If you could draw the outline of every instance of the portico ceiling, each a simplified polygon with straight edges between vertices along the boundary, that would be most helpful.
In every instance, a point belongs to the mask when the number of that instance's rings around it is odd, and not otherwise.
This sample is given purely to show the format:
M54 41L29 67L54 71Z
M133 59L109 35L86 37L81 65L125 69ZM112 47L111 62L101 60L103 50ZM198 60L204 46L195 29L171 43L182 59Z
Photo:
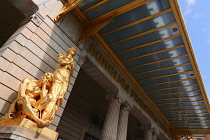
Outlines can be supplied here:
M149 100L169 123L174 128L180 130L191 130L192 133L210 133L210 127L209 104L202 80L192 48L178 4L176 0L84 0L75 10L77 14L83 22L99 20L111 13L115 13L114 21L110 23L98 32L93 35L102 45L107 52L118 64L118 65L133 82Z

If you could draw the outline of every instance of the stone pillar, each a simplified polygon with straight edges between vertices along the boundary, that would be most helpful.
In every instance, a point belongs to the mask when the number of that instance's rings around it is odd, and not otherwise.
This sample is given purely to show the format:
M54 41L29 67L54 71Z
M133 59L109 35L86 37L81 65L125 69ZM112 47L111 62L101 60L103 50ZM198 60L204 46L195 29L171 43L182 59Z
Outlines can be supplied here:
M152 140L152 131L148 129L144 131L144 140Z
M149 124L144 124L143 123L142 128L144 132L144 140L152 140L153 137L152 132L151 125Z
M129 103L127 102L125 102L121 107L119 118L117 136L117 140L126 140L127 136L127 132L128 120L129 112L131 107Z
M101 135L101 140L116 140L117 136L117 131L119 115L120 107L122 101L121 100L117 94L107 94L106 98L110 101L107 111L103 127Z

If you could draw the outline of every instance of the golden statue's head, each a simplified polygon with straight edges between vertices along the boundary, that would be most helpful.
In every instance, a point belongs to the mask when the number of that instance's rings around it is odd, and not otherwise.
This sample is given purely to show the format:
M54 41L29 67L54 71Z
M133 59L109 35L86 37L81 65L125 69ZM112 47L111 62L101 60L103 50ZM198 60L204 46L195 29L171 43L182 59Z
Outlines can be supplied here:
M72 57L76 55L76 49L72 47L70 49L69 47L68 53L65 55L68 57Z
M73 56L77 55L76 54L76 49L74 48L69 48L68 53L66 54L59 54L58 57L58 62L60 66L67 66L71 64L72 62L73 64Z

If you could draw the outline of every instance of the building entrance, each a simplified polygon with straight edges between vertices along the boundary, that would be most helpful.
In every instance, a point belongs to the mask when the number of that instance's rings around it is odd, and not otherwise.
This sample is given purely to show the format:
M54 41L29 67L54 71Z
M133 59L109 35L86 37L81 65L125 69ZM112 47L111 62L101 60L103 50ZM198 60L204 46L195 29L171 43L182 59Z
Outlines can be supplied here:
M59 133L59 138L63 140L100 140L105 117L109 102L105 99L106 91L94 80L82 69L81 69L78 75L73 88L70 96L68 100L64 111L56 131ZM140 127L141 125L137 119L130 113L129 118L128 125L127 140L143 140L143 132Z
M59 138L65 140L99 140L100 138L101 133L108 103L109 102L105 100L105 97L106 91L99 85L87 74L81 69L74 84L71 94L68 100L64 111L58 126L57 131L59 134Z

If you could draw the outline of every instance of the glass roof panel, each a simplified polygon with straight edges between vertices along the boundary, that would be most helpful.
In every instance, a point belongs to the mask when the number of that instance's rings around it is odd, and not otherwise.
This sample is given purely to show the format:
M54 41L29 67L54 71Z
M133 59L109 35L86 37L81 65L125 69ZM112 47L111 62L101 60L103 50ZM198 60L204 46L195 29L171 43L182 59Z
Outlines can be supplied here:
M128 70L132 73L130 74L145 72L158 69L169 67L183 64L191 62L190 61L188 57L189 56L184 56L184 57L172 59L173 60L169 60L161 62L148 65L143 66L130 69Z
M202 95L200 91L196 91L194 92L181 93L173 94L166 95L156 96L151 96L150 98L153 100L161 99L170 98L187 97L193 96Z
M181 124L194 123L208 123L208 120L201 120L201 119L197 121L190 121L185 119L187 118L183 118L183 120L181 121L173 122L169 122L173 125Z
M128 24L146 17L157 13L159 12L167 9L170 8L170 3L169 5L168 0L155 0L151 2L136 8L118 16L114 18L114 22L112 22L109 24L98 33L102 34L108 32L112 30ZM93 10L90 14L89 12L88 15L95 14ZM92 19L98 16L98 13L95 17L95 15L90 19ZM99 8L95 10L102 10L102 11L104 10L99 7ZM168 18L170 19L169 20L174 18L173 16Z
M161 70L153 72L142 74L138 75L134 75L134 77L136 80L140 80L149 78L153 78L161 76L173 74L178 73L189 71L193 70L192 69L192 66L190 65L183 65L185 66L180 66L172 68ZM147 88L151 88L153 87L149 87ZM161 86L160 84L159 86Z
M125 67L129 68L130 67L141 65L153 62L162 60L175 57L186 54L187 53L185 47L180 48L174 49L169 51L156 54L152 55L153 56L148 56L141 58L135 59L130 61L124 62L122 63L126 66Z
M98 3L102 1L103 0L86 0L84 1L80 4L78 6L81 11L83 11L89 8Z
M160 91L162 92L158 91L153 91L147 92L148 95L152 95L163 94L175 93L180 92L191 91L195 90L199 90L199 86L195 85L195 86L182 87L170 89L162 90Z
M187 127L174 127L177 129L191 129L189 128L194 129L209 129L210 127L210 126L189 126Z
M144 87L142 88L146 91L155 90L167 88L176 87L190 85L197 84L197 80L195 79L191 79L193 80L188 80L176 82L174 82L163 84L156 85Z
M132 36L137 35L141 33L143 33L150 30L160 27L173 22L176 20L174 19L170 19L169 17L173 16L172 12L170 12L162 15L145 21L123 29L115 32L103 37L107 42L108 44L111 43L124 39L125 39ZM166 19L168 20L163 20Z
M189 121L192 120L206 120L204 119L208 120L206 119L210 120L210 117L197 117L193 118L178 118L168 119L169 121L173 121L185 119Z
M198 123L198 124L193 123L191 124L187 123L177 124L179 123L172 125L174 126L206 126L210 125L210 123L208 124L202 124Z
M200 97L196 97L182 98L178 99L164 100L154 101L155 105L156 103L159 108L172 107L187 106L191 106L196 105L194 106L198 105L202 105L204 104L200 102L203 101L203 97L201 95ZM186 103L181 103L181 102L185 102ZM166 104L166 103L170 103L171 104ZM196 102L193 102L194 101Z
M210 130L192 130L190 131L197 132L206 132L206 131L210 132Z
M88 20L92 20L105 14L116 9L125 5L128 4L134 0L112 0L108 2L98 7L97 7L90 11L84 14L87 18Z
M210 132L210 130L191 130L191 133L197 134L195 133L200 134L206 134L204 133L209 134Z
M165 117L169 119L170 118L174 118L187 117L196 117L209 116L209 114L191 114L187 115L173 115L167 116Z
M172 32L170 27L166 27L166 28L161 29L153 32L151 33L146 34L139 37L134 38L126 41L115 44L110 46L110 47L113 51L114 52L118 52L131 48L135 47L149 43L172 36ZM110 41L104 37L103 38L108 44L112 42Z
M168 39L170 40L167 40L160 42L150 45L146 46L133 50L118 54L117 55L121 61L124 60L131 58L137 57L140 56L147 54L152 53L163 50L167 49L181 45L183 45L183 41L181 37L179 35L179 37Z
M206 109L206 106L193 106L189 107L184 107L170 108L164 108L160 109L162 112L167 111L182 111L187 110L200 109Z
M164 115L168 116L172 114L187 114L200 113L208 113L208 111L206 110L194 110L190 111L184 111L170 112L163 112Z

